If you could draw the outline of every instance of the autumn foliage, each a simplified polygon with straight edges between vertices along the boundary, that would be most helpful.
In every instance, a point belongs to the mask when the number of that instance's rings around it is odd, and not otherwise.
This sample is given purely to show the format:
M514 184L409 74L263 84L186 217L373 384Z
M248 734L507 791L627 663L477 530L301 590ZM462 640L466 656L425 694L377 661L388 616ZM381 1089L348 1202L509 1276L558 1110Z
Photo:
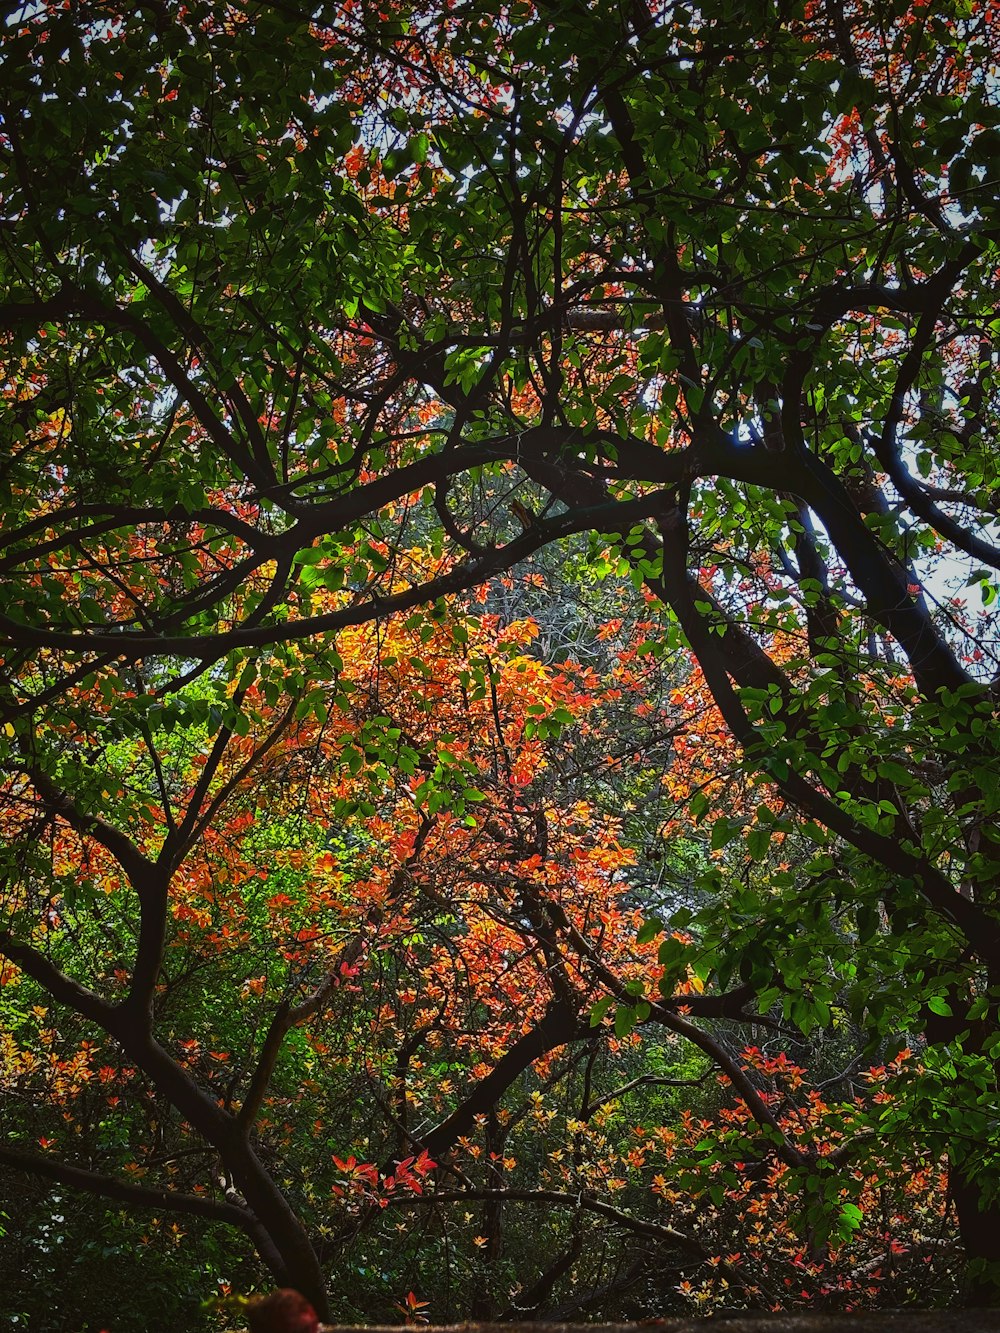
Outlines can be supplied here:
M289 1308L367 1320L642 1318L665 1313L993 1302L1000 1254L1000 1150L996 1128L998 1021L996 288L997 28L991 4L565 4L113 5L70 1L7 6L0 39L9 85L0 97L0 579L0 1224L9 1271L32 1275L3 1298L13 1328L115 1327L222 1326L253 1291Z

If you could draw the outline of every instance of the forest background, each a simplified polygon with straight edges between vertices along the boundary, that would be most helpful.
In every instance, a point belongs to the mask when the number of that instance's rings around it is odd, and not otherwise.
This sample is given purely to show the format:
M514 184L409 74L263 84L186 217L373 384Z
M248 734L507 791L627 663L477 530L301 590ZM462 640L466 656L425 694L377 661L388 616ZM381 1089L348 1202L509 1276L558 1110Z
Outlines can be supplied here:
M340 1321L637 1318L669 1312L995 1303L1000 1241L997 637L998 35L994 0L647 4L645 0L137 4L6 3L0 33L0 326L4 355L0 465L0 821L0 1287L7 1326L41 1330L219 1328L214 1299L291 1284Z

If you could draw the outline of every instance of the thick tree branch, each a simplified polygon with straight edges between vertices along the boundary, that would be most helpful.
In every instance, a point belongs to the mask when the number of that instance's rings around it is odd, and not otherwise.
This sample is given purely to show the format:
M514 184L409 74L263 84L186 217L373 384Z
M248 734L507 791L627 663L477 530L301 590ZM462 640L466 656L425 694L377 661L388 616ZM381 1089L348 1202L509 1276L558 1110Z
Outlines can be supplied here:
M470 1094L444 1121L420 1135L420 1141L433 1158L438 1158L454 1146L460 1136L467 1134L474 1124L476 1116L485 1113L495 1106L517 1078L537 1060L561 1046L573 1041L600 1039L601 1033L564 1004L552 1003L540 1020L505 1053L490 1072L478 1082Z
M925 352L933 340L940 312L930 307L920 318L911 347L900 363L892 396L891 406L881 432L874 440L874 452L896 488L913 512L958 549L995 569L1000 569L1000 548L978 536L942 510L934 501L926 489L910 473L903 460L899 437L907 397L914 387L921 369Z
M615 530L623 523L645 517L657 509L657 498L652 495L629 501L609 501L589 511L574 510L540 520L517 537L483 556L461 561L447 573L403 591L386 595L370 594L348 607L315 616L204 635L150 635L129 631L114 634L37 629L0 614L0 643L40 648L58 648L80 651L111 650L120 660L135 661L145 657L177 656L207 663L218 661L234 649L295 642L384 618L475 587L518 563L559 538L590 530Z
M67 792L58 788L49 776L34 764L27 766L27 774L45 806L53 814L62 819L80 835L92 838L109 852L119 863L135 889L141 896L144 882L154 869L154 864L140 852L130 838L98 816L81 811Z
M114 1200L135 1208L146 1208L198 1216L240 1228L256 1240L259 1227L257 1220L249 1210L235 1204L214 1200L209 1197L144 1186L122 1181L93 1170L77 1167L40 1154L23 1152L0 1146L0 1165L38 1178L52 1181L89 1194Z
M55 999L96 1023L105 1030L114 1033L119 1025L120 1015L119 1007L111 1004L99 995L67 975L50 962L41 952L32 946L16 942L8 931L0 931L0 952L35 981Z

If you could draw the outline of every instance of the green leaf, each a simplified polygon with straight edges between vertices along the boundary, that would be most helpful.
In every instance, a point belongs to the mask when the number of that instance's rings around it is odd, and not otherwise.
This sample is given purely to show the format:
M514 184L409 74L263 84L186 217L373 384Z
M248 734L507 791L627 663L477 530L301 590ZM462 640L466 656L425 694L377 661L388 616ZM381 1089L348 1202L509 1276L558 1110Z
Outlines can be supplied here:
M713 822L711 836L711 847L713 851L723 849L741 829L739 821L730 819L724 816L720 816Z
M628 1006L619 1006L616 1011L614 1023L614 1031L617 1038L624 1038L631 1032L636 1022L636 1010Z
M748 852L752 859L756 861L762 861L767 855L774 829L770 824L763 825L757 824L750 829L746 837L746 844Z
M637 940L638 944L643 945L653 940L657 935L662 934L665 928L661 920L656 917L652 917L643 922L637 933Z

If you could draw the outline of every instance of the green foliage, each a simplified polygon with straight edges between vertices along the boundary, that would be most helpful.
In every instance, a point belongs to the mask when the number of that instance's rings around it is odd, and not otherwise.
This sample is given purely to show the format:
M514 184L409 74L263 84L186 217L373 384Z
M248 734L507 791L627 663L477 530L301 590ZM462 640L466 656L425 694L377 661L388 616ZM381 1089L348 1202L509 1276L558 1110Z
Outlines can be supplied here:
M985 1258L1000 1219L996 1065L1000 966L997 588L997 38L987 3L624 7L606 0L396 8L73 3L8 6L2 43L0 382L0 833L4 1166L43 1182L18 1235L49 1282L52 1244L77 1254L57 1280L99 1283L142 1209L188 1210L206 1283L293 1281L325 1312L329 1289L359 1316L414 1316L435 1275L433 1315L632 1311L786 1298L718 1264L700 1286L683 1274L728 1252L723 1233L774 1207L773 1261L809 1272L811 1298L849 1301L884 1232L886 1287L863 1285L862 1301L919 1296L890 1246L901 1209L929 1250L943 1224L942 1160L968 1257ZM194 1310L159 1217L145 1321L162 1301ZM52 1192L75 1181L119 1193L52 1239ZM730 1091L681 1106L674 1093L712 1067ZM662 1132L620 1149L632 1096ZM506 1222L514 1203L556 1210L541 1232ZM670 1204L687 1233L630 1225ZM876 1071L862 1097L850 1071L865 1059ZM377 1219L426 1208L419 1227Z

